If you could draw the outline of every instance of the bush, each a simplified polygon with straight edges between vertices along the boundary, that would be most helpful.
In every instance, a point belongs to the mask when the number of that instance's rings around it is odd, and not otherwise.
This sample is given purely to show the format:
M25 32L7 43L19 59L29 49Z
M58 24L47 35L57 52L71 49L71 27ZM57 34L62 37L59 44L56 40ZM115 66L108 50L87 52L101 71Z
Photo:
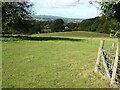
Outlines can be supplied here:
M42 32L40 33L51 33L53 31L50 29L44 29L40 31Z

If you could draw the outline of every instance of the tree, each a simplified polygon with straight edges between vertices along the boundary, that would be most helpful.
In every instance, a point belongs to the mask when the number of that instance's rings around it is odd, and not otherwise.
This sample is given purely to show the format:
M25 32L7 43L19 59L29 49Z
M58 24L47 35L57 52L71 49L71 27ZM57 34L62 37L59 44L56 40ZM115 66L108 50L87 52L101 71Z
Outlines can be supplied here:
M21 27L22 30L24 28L24 30L29 28L27 27L26 27L25 28L22 26L20 25L23 24L25 26L27 26L29 24L25 21L29 19L30 19L31 10L32 4L27 2L2 2L2 25L3 31L8 32L13 32L13 29L15 31L16 29L18 33Z
M68 23L67 22L67 26L72 30L76 28L77 26L77 24L72 22Z
M119 23L118 25L120 25L120 5L120 1L116 1L118 2L114 2L104 3L105 2L101 3L101 8L103 15L104 15L109 19L114 19L118 21ZM119 33L117 33L118 41L118 68L120 68L120 27L119 26L119 30L115 31ZM120 72L118 72L118 76L117 76L120 80ZM118 71L119 71L119 70L118 69ZM120 84L120 81L119 82Z
M39 21L33 20L30 22L32 22L32 26L30 31L32 34L34 33L38 34L36 33L41 33L42 26L40 25L43 24Z
M96 32L98 28L99 23L100 25L101 18L100 17L96 17L93 22L93 23L90 28L91 31Z
M13 33L19 33L19 34L30 34L30 29L32 28L31 20L19 20L20 21L13 24L8 30ZM9 29L11 29L9 30ZM11 30L11 31L10 30Z
M65 29L64 22L62 19L57 19L52 23L51 28L53 32L60 32L64 30Z
M120 1L116 1L118 2L102 2L100 3L102 12L103 17L104 16L108 18L106 19L112 20L110 19L114 19L118 21L119 22L118 27L120 23ZM120 29L114 31L119 32L117 36L120 37Z

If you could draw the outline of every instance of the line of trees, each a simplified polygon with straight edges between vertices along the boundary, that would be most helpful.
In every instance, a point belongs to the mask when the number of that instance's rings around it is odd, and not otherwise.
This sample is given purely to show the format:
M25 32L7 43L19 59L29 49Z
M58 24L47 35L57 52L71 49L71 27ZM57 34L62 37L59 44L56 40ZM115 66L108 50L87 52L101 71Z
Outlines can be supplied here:
M99 3L101 7L102 8L100 8L102 12L102 16L106 17L107 20L113 20L117 22L114 23L114 22L111 24L118 24L115 26L118 27L114 29L114 30L116 33L117 37L119 37L120 39L120 28L117 28L120 27L120 1L118 0L117 0L113 2L99 2Z
M120 16L119 18L120 14L119 13L120 11L118 7L120 7L120 2L116 3L118 4L100 3L101 7L102 12L103 10L103 15L102 17L98 17L84 20L81 22L75 22L77 23L69 22L63 22L65 21L61 19L57 19L53 21L41 21L32 19L31 15L32 13L32 9L31 11L32 5L32 3L24 2L2 2L2 28L4 33L10 33L17 34L15 33L24 34L42 33L55 32L72 31L89 31L102 33L106 33L108 34L112 32L118 33L119 30L120 32ZM115 12L117 13L114 13ZM107 17L109 18L106 18Z
M118 21L117 23L117 21L113 19L109 20L107 19L103 16L104 17L98 17L91 19L84 20L80 23L79 28L80 26L80 30L89 31L102 33L111 34L109 33L114 32L115 34L116 30L119 30L120 28L119 29L120 26Z
M116 2L109 2L107 3L103 2L99 3L101 6L101 8L103 16L104 16L108 19L110 20L115 19L117 21L118 25L119 28L118 28L114 30L116 33L117 38L118 36L118 57L119 63L118 64L118 68L120 68L120 1L118 0L114 1ZM120 76L117 77L120 78ZM120 75L120 72L119 73ZM120 82L119 81L119 83L120 83Z

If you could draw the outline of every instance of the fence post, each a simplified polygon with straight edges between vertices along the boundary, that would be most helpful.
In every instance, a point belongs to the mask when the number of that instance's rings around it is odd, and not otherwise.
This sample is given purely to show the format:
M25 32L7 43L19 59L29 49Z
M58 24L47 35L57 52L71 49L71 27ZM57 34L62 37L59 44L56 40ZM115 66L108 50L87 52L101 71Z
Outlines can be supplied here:
M112 43L112 51L114 49L115 43Z
M95 68L95 72L99 71L98 70L98 65L99 67L101 53L104 46L104 40L101 40L100 43L100 45L97 58Z
M112 52L115 46L115 43L112 43L112 48L111 46L112 50ZM114 61L113 59L112 62L111 69L113 69Z
M118 39L118 70L117 68L118 72L118 77L119 87L120 89L120 36Z
M120 36L118 39L118 59L120 63Z
M114 83L116 75L116 73L118 65L118 53L119 55L118 51L119 45L117 45L117 47L115 59L113 68L112 72L112 76L110 84L112 86Z
M101 53L101 57L105 71L105 73L108 78L109 79L110 79L110 75L107 65L105 61L106 61L104 57L103 52Z

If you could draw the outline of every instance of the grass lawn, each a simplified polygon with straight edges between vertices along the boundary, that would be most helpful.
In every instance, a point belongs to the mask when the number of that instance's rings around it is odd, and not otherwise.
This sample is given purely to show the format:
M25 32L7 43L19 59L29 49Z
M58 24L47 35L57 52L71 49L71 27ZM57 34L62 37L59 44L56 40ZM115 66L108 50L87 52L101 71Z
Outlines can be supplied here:
M57 36L55 37L61 36L66 37L70 37L75 38L73 37L78 38L107 38L110 36L108 34L104 34L92 32L87 32L86 34L86 31L73 31L69 32L65 32L53 33L51 33L39 34L31 35L36 37L37 36Z
M100 41L100 38L96 38L100 36L101 38L102 34L91 33L87 32L64 32L62 33L56 33L46 34L32 35L33 38L29 38L28 40L14 39L14 40L11 38L8 40L3 39L2 47L2 60L3 64L2 65L3 69L2 86L5 88L29 88L27 87L34 88L45 88L43 87L50 88L98 88L102 88L109 87L109 86L108 82L99 75L94 73L94 69ZM107 47L113 43L111 42L116 42L116 40L114 39L107 39L106 47ZM109 35L103 35L103 36L107 37ZM94 38L93 40L91 36L91 34Z

